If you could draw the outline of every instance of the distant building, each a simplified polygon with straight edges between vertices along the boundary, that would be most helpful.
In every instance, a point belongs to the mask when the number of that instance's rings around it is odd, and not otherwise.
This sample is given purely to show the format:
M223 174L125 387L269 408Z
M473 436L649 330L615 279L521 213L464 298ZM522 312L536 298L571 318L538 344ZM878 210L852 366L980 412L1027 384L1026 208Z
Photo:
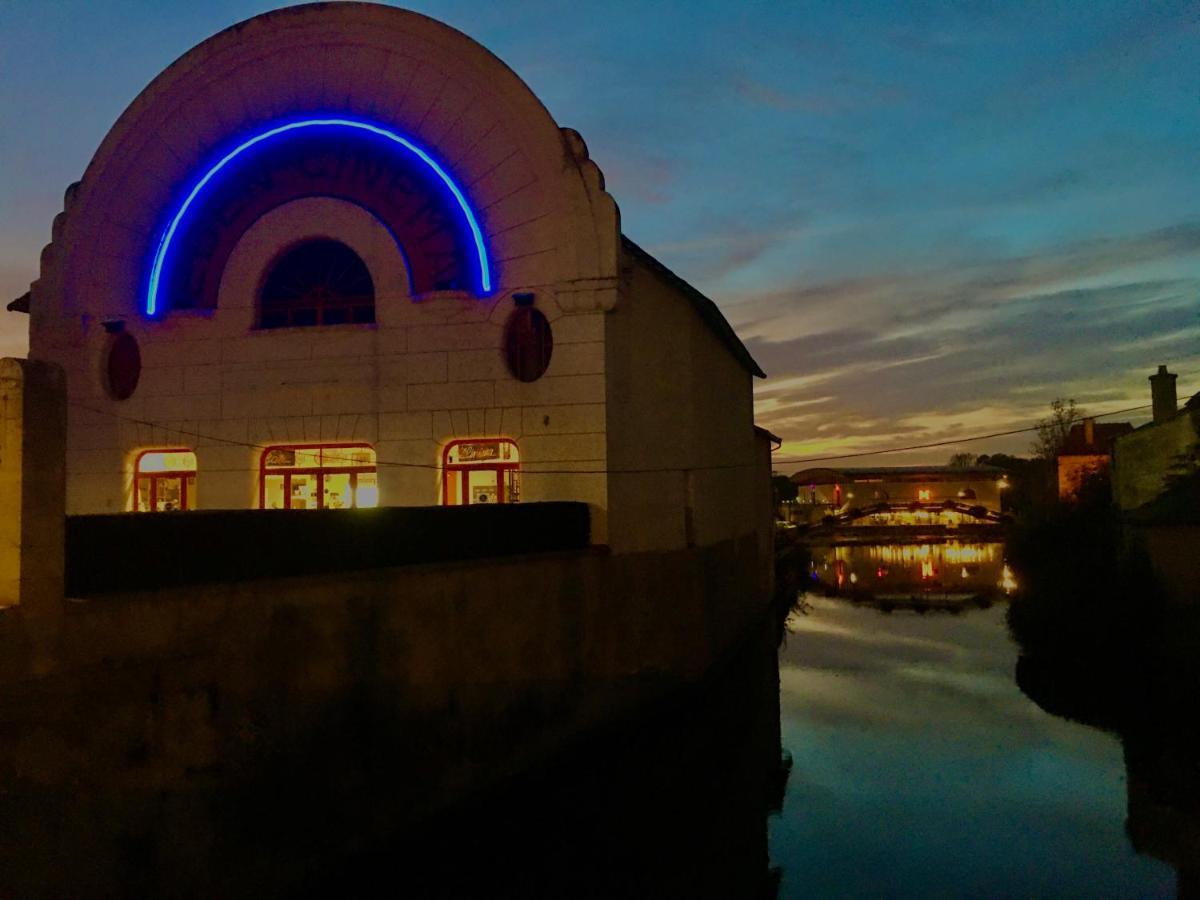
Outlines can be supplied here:
M1129 422L1098 424L1090 417L1071 427L1066 440L1057 457L1057 476L1059 497L1066 499L1075 496L1084 480L1089 476L1107 471L1111 463L1113 443L1118 438L1134 429Z
M1184 456L1194 450L1200 442L1200 393L1193 395L1182 409L1178 408L1176 386L1177 375L1168 371L1166 365L1160 365L1157 372L1150 376L1153 410L1152 421L1117 438L1113 450L1115 459L1113 474L1114 497L1120 509L1130 510L1140 507L1156 499L1166 488L1169 475L1179 466Z
M798 517L816 521L826 515L834 515L865 525L953 525L998 517L1001 506L1001 491L1008 486L1005 470L996 467L912 466L908 467L844 468L815 468L798 471L791 476L798 488Z

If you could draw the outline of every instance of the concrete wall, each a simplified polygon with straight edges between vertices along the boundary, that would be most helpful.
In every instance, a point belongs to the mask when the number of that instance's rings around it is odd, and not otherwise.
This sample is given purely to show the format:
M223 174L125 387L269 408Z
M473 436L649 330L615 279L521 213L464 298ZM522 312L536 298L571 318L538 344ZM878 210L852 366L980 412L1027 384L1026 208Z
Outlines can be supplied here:
M762 579L759 587L765 596L773 596L775 589L775 534L776 512L772 483L772 455L773 439L769 433L761 429L755 429L755 444L756 458L755 488L756 532L760 557L762 564Z
M21 604L24 615L54 615L60 610L63 590L64 554L64 522L62 513L65 489L64 453L66 425L66 394L62 369L51 364L5 358L0 361L0 609Z
M253 894L267 884L302 884L309 869L541 760L601 723L699 678L761 620L767 599L757 594L758 545L752 535L699 548L620 556L598 551L122 595L69 604L58 623L40 624L13 609L0 614L0 894L19 896L158 894L185 886L196 894Z
M1141 526L1136 529L1144 542L1156 575L1159 579L1171 602L1183 606L1200 606L1200 556L1196 553L1200 544L1200 526L1179 525L1175 526Z
M1119 438L1114 443L1113 485L1116 502L1124 510L1131 510L1151 501L1161 494L1166 485L1166 478L1178 458L1192 449L1200 438L1200 411L1186 409L1173 418L1158 424L1149 424Z
M627 255L624 259L621 299L606 319L605 369L609 473L609 541L614 550L633 551L708 545L754 530L758 517L756 504L763 477L769 479L770 465L755 448L751 376L697 314L688 297L656 271Z

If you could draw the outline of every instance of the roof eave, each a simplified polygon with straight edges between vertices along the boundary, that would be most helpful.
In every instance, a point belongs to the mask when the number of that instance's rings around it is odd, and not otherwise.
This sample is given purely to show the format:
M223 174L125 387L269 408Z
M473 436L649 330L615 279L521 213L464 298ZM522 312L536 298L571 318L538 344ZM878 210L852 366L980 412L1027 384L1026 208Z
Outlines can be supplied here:
M26 293L11 301L7 304L6 309L11 312L18 312L28 314L30 313L31 293L27 291Z

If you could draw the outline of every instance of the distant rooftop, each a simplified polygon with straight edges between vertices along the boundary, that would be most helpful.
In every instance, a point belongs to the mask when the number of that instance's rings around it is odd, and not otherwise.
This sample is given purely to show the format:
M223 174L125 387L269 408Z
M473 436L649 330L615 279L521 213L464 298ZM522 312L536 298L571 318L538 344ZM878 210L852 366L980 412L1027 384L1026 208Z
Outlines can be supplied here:
M1132 424L1128 422L1119 423L1096 423L1093 427L1093 440L1089 443L1086 439L1086 427L1084 422L1073 425L1059 453L1060 456L1085 456L1106 455L1110 453L1114 442L1117 438L1134 430Z

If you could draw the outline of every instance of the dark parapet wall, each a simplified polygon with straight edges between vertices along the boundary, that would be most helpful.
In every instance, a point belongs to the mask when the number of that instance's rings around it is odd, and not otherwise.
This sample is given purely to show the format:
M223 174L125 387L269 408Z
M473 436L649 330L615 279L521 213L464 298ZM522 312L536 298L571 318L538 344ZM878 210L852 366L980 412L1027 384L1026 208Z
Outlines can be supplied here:
M588 505L574 501L461 507L405 507L368 510L305 510L195 511L184 513L69 516L66 528L66 595L75 598L101 593L365 570L407 565L583 549L589 544L590 519Z
M751 535L718 545L642 554L572 551L118 593L66 604L51 633L16 610L0 613L0 897L189 896L290 896L307 884L315 871L343 871L339 862L398 833L408 833L482 791L536 768L614 722L679 707L676 692L699 682L763 624L768 602L758 594L758 541ZM726 814L710 787L676 775L729 822L743 823L745 845L722 850L748 878L763 867L761 808L751 782L730 799L748 806ZM418 897L406 859L395 856L396 892ZM664 786L631 770L629 791L661 793ZM647 747L645 733L635 727L628 755L613 764L642 765L632 751ZM750 724L731 715L723 730L743 735ZM735 687L729 697L738 711L752 701ZM735 786L731 760L712 769ZM687 850L683 830L661 843ZM690 807L660 806L695 821ZM753 891L717 890L715 896L753 896ZM465 842L460 868L476 862ZM686 757L705 752L686 739ZM667 889L632 896L676 895Z

